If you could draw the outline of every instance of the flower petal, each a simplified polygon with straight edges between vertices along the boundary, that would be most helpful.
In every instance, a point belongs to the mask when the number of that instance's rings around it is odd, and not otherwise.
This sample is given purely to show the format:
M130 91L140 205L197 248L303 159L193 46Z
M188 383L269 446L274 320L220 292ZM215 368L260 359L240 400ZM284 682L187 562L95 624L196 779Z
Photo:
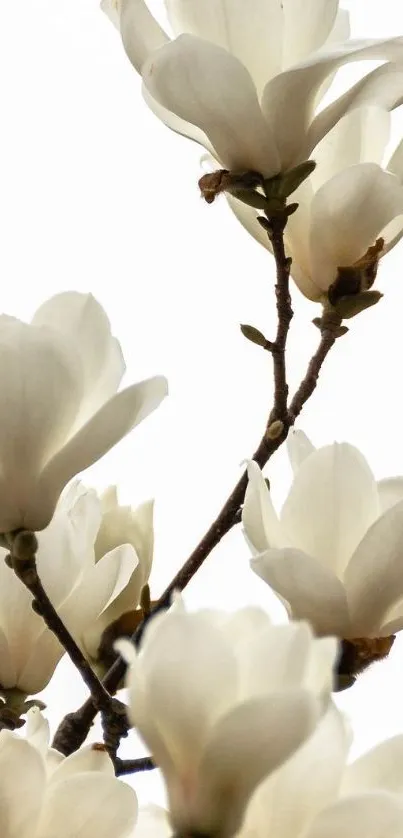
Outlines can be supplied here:
M403 56L403 38L390 38L385 40L354 40L319 51L299 65L275 77L266 85L262 100L262 109L274 131L276 144L281 154L282 168L288 168L309 156L313 148L312 143L308 144L306 140L308 127L313 116L319 90L330 74L346 63L364 59L400 60ZM317 138L318 142L324 134Z
M83 774L87 772L97 772L110 777L114 777L114 771L113 764L106 750L103 746L95 745L91 744L83 747L69 756L62 760L53 773L51 779L51 783L59 783L78 774Z
M223 165L232 170L244 171L250 169L269 175L274 174L279 170L279 158L270 130L263 117L252 78L240 61L220 47L190 35L183 35L153 54L143 67L143 80L151 95L163 106L184 120L197 126L206 134ZM244 131L245 120L248 124L248 132Z
M36 748L23 739L18 737L6 730L2 730L0 736L0 833L3 838L30 838L34 833L42 801L45 783L45 766L42 758Z
M157 49L167 42L169 38L150 12L144 0L119 0L119 13L117 17L113 7L113 0L101 0L101 8L115 25L119 25L124 47L129 59L136 70L140 73L144 62L153 50Z
M31 507L27 516L26 526L37 529L46 525L52 515L55 503L62 489L72 477L87 468L106 453L130 431L153 411L157 408L167 393L167 383L165 378L157 376L126 388L111 399L83 426L53 458L45 468L38 483L37 498L31 498Z
M198 0L166 0L169 20L176 36L186 32L222 47L241 61L251 74L259 96L270 77L281 71L283 39L284 11L280 0L256 0L251 4L238 0Z
M26 324L3 315L0 319L0 381L2 397L0 401L0 473L5 485L0 498L0 532L9 531L28 524L23 516L35 493L34 482L41 468L63 442L75 418L82 395L82 381L79 357L73 346L55 331Z
M403 789L403 735L398 735L379 744L353 762L346 766L340 793L344 796L356 795L363 792L381 789L385 791L402 793Z
M248 461L248 485L246 490L242 513L242 522L248 542L255 552L261 552L270 547L280 546L285 542L278 517L273 505L268 488L258 464L254 461Z
M335 574L315 558L299 550L289 549L270 550L251 560L251 568L282 597L289 603L294 619L306 619L310 621L316 633L320 635L333 634L344 637L349 628L349 615L346 594L342 584Z
M152 112L168 127L175 132L192 140L198 143L213 155L215 152L206 134L196 126L181 118L171 111L161 105L151 94L144 83L142 85L142 94L146 103Z
M346 443L321 447L310 455L299 468L281 514L281 522L293 546L316 558L337 575L341 575L355 547L378 514L378 498L375 480L363 455L354 447Z
M287 439L287 451L291 466L293 470L294 474L296 474L300 466L316 449L306 434L300 430L292 430Z
M318 713L318 705L313 696L302 690L289 690L250 700L235 708L217 723L211 734L211 741L207 746L200 768L200 777L203 781L200 808L206 821L206 833L233 834L241 825L246 804L258 784L272 771L282 764L305 739L313 729Z
M134 790L128 785L114 778L100 774L84 773L67 778L59 783L53 783L48 787L38 833L43 838L82 838L117 838L127 838L136 823L137 802Z
M351 621L357 636L375 636L385 616L394 603L403 597L403 500L386 511L370 528L358 546L345 573L345 585L350 609Z
M398 216L403 215L403 188L396 177L384 171L377 165L370 163L363 163L341 171L319 189L313 200L310 241L313 281L325 291L336 278L338 266L349 266L364 255L367 251L384 232L388 224Z
M381 510L383 512L403 500L403 477L394 477L381 480L377 484Z
M338 0L285 0L284 5L285 28L283 54L283 67L286 68L296 64L323 46L331 34L336 21L338 6Z
M50 736L50 729L49 722L44 717L38 707L32 707L28 712L26 718L25 733L25 737L29 743L33 745L43 757L46 757L48 751Z
M362 79L342 96L318 114L312 123L308 133L308 147L309 153L315 148L320 141L338 122L346 114L352 110L363 106L374 105L386 111L390 111L399 106L403 101L403 67L393 63L389 63L377 68Z
M307 838L341 838L356 838L360 835L370 838L400 838L403 827L403 803L400 795L394 795L379 791L345 799L337 802L320 813L307 834Z

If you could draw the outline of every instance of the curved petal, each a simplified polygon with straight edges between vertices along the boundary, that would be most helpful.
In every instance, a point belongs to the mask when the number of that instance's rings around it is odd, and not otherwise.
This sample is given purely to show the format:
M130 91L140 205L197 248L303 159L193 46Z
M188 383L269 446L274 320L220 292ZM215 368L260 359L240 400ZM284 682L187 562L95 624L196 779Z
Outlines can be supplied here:
M329 76L346 63L364 59L401 60L403 56L403 38L391 38L384 40L354 40L319 51L299 65L277 76L266 85L262 99L262 110L273 129L277 147L281 153L282 168L288 168L309 157L312 150L312 142L307 144L307 133L313 116L319 90Z
M0 319L0 383L2 396L0 403L0 473L8 489L1 498L0 511L0 533L26 525L24 514L34 492L34 480L47 461L64 441L75 418L82 395L82 378L79 358L73 346L55 331L26 324L3 315Z
M66 779L59 783L53 783L48 787L38 831L41 838L71 838L91 838L95 835L99 838L127 838L135 825L137 812L137 800L134 790L128 785L114 778L100 774L84 773Z
M6 730L2 730L0 736L0 833L3 838L32 838L36 826L42 801L45 784L45 765L38 751L27 742Z
M240 60L251 74L259 95L270 78L280 71L282 67L284 7L280 0L255 0L249 4L241 0L197 0L166 0L169 21L176 35L187 33L191 34L222 47Z
M85 746L62 760L53 773L50 781L53 783L60 783L70 777L88 772L99 772L107 776L114 777L114 768L111 760L104 746L95 744Z
M381 511L384 512L397 503L403 500L403 477L394 477L390 478L385 478L377 483Z
M320 141L338 122L346 114L352 110L363 106L374 105L387 111L393 110L403 102L403 65L389 63L377 68L362 79L342 96L319 113L313 121L308 132L307 143L307 153L310 154Z
M314 284L311 278L311 267L310 262L309 239L311 208L314 193L311 177L303 182L299 188L293 194L293 201L298 202L298 211L289 217L284 237L287 251L292 257L291 274L293 279L304 296L313 301L318 301L322 294L321 290Z
M324 45L331 34L336 21L336 17L338 9L338 0L284 0L283 4L285 21L284 45L283 50L283 69L287 68L301 61Z
M347 798L337 802L320 813L307 834L307 838L340 838L340 834L345 838L355 838L359 835L368 838L400 838L403 827L403 803L400 795L394 795L379 791L368 794Z
M352 626L356 636L376 636L382 622L388 611L403 595L403 500L385 512L371 527L358 546L345 573L345 585L349 603Z
M112 337L110 323L105 311L92 294L85 294L73 291L67 291L59 294L47 300L36 312L32 320L33 325L51 328L71 339L75 348L80 354L84 375L84 398L94 399L94 410L116 391L125 370L125 365L119 342ZM105 397L101 401L97 389L101 389L106 389ZM113 381L113 389L108 387L110 377Z
M271 547L281 547L284 543L284 537L277 514L272 503L270 493L258 464L254 460L248 462L248 485L246 490L242 513L242 522L247 539L254 551L261 552Z
M386 167L389 171L397 176L402 182L403 178L403 139L398 145L395 150L390 159Z
M292 430L287 439L287 451L291 466L295 475L302 464L316 449L306 434L300 430Z
M252 78L240 61L220 47L190 35L183 35L153 54L143 67L143 80L151 95L163 106L184 120L198 126L208 137L217 155L227 168L237 171L254 170L269 176L279 171L279 158L270 130L263 117ZM248 125L248 131L243 130L246 121Z
M31 498L30 508L27 512L25 525L35 530L45 527L52 516L55 505L62 489L71 478L91 465L106 453L148 415L157 408L167 393L167 383L165 377L157 376L126 388L106 403L68 442L48 463L38 482L36 498Z
M345 721L332 703L313 733L280 769L276 774L261 785L254 796L248 808L244 830L245 834L261 834L263 826L267 835L286 836L302 836L317 815L338 796L338 790L348 752L350 737L347 732ZM289 802L292 794L292 806Z
M7 674L18 680L43 627L42 619L32 610L32 595L4 562L5 551L1 550L0 557L0 625L4 638L4 647L0 667L0 683L6 687L16 685L7 681Z
M0 683L5 689L17 686L18 676L16 670L14 658L10 653L8 641L2 629L0 629Z
M289 690L250 700L237 707L219 721L212 733L200 766L201 796L200 805L201 817L205 818L205 831L202 819L200 825L203 831L231 835L241 826L245 807L251 795L257 786L269 773L277 768L296 750L311 732L317 719L319 710L317 701L304 690Z
M324 566L315 558L299 550L290 548L281 550L270 550L251 560L251 568L282 597L289 603L294 619L306 619L310 621L316 634L321 635L334 634L342 637L348 634L350 625L346 594L342 584L335 574Z
M324 184L340 171L358 163L371 162L382 164L386 146L389 140L390 128L390 114L381 107L365 106L356 109L345 115L324 138L316 148L314 157L317 165L315 171L311 174L311 179L315 192Z
M320 448L311 454L299 468L281 514L281 522L292 545L317 559L340 577L352 553L368 528L378 515L378 498L375 480L363 455L354 447L346 443L336 444Z
M46 758L49 746L50 734L50 728L48 720L45 719L38 707L32 707L28 712L26 716L26 724L24 730L27 741L34 746L43 757Z
M402 793L403 789L403 735L399 735L381 743L360 757L352 763L346 766L340 791L343 796L348 796L379 789L392 792Z
M143 63L151 53L169 41L169 37L155 19L149 10L144 0L106 0L101 0L101 8L113 23L119 27L124 47L129 59L136 70L140 73ZM113 8L118 5L118 11Z
M205 133L196 126L179 117L171 111L161 105L151 94L144 83L142 85L142 94L145 101L149 108L155 115L159 119L172 130L180 135L184 136L198 143L213 155L216 153L208 138Z
M341 171L317 191L312 203L312 216L310 238L310 245L313 281L325 291L336 278L338 266L350 266L365 254L370 246L373 246L377 238L382 235L389 222L403 213L403 187L395 176L391 175L373 163L362 163Z

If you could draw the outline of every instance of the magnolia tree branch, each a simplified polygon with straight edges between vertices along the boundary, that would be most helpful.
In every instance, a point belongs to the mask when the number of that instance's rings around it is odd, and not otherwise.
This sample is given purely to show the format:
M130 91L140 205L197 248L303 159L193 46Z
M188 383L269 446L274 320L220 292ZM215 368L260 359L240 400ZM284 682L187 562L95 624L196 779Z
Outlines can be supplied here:
M290 428L315 389L322 364L340 333L340 319L322 321L320 343L308 366L306 373L288 409L288 388L286 376L285 350L290 323L293 315L289 290L291 260L286 256L283 237L287 216L285 211L266 220L265 227L270 238L276 263L276 299L278 322L276 338L265 346L273 356L274 390L274 403L262 438L252 457L262 468L285 440ZM234 525L239 522L247 484L246 471L236 485L217 517L200 542L164 591L154 608L144 618L132 638L136 645L140 642L146 623L158 612L169 607L173 590L183 591L207 557ZM62 721L55 735L53 746L66 755L78 749L85 740L97 713L95 704L90 697L76 712L68 714ZM103 686L112 694L119 688L125 673L125 663L119 657L103 679ZM115 771L128 774L131 770L144 770L153 766L148 762L134 761L120 761L115 752Z
M127 734L129 729L124 705L110 695L104 684L100 681L56 611L44 589L38 574L36 563L36 554L38 545L36 537L31 531L20 531L7 536L10 552L6 559L7 564L15 573L32 595L32 608L44 621L66 651L90 691L92 704L96 710L101 712L103 722L105 743L112 756L114 756L121 738Z

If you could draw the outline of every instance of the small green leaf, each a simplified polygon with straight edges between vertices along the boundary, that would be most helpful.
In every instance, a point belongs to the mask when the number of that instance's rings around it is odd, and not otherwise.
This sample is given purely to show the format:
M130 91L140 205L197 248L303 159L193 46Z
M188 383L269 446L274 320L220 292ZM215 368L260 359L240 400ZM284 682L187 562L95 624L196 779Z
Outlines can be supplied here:
M250 325L246 324L241 324L240 329L241 327L242 334L251 342L266 349L269 343L263 334L256 328Z

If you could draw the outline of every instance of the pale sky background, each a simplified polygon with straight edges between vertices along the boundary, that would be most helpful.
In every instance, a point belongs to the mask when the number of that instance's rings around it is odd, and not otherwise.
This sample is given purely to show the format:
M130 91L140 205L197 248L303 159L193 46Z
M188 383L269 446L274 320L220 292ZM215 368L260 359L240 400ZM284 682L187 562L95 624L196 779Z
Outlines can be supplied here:
M98 488L117 482L123 501L135 504L156 496L156 553L151 592L157 596L212 522L240 473L240 462L254 451L266 421L272 393L270 358L242 337L239 322L253 323L270 337L275 323L273 296L274 262L249 236L229 212L224 198L209 207L198 197L200 147L168 131L147 109L141 97L139 79L126 58L117 33L98 7L98 0L0 0L0 104L2 119L0 170L0 310L27 319L44 298L68 288L92 292L105 307L123 349L127 364L126 383L161 372L169 378L170 396L161 408L85 477ZM383 261L377 285L386 294L380 305L352 320L349 334L339 341L328 359L319 388L298 422L317 445L346 440L358 446L368 458L377 478L403 473L402 404L403 310L403 244ZM398 639L388 661L373 668L339 701L353 720L357 752L403 729L403 641ZM192 607L208 605L235 608L251 602L273 607L267 587L249 571L249 555L239 527L223 540L190 586L185 598ZM403 34L403 10L397 0L346 0L341 5L351 10L353 35L375 37ZM295 291L293 324L289 342L288 365L291 388L298 383L319 337L310 320L319 312ZM77 706L86 694L71 668L63 662L47 695L53 722ZM284 498L291 475L284 449L266 467L276 499ZM161 798L156 773L136 777L134 784L142 800ZM133 742L125 741L121 755L136 756ZM403 129L403 119L396 117L395 144ZM149 6L163 14L163 0L155 0Z

